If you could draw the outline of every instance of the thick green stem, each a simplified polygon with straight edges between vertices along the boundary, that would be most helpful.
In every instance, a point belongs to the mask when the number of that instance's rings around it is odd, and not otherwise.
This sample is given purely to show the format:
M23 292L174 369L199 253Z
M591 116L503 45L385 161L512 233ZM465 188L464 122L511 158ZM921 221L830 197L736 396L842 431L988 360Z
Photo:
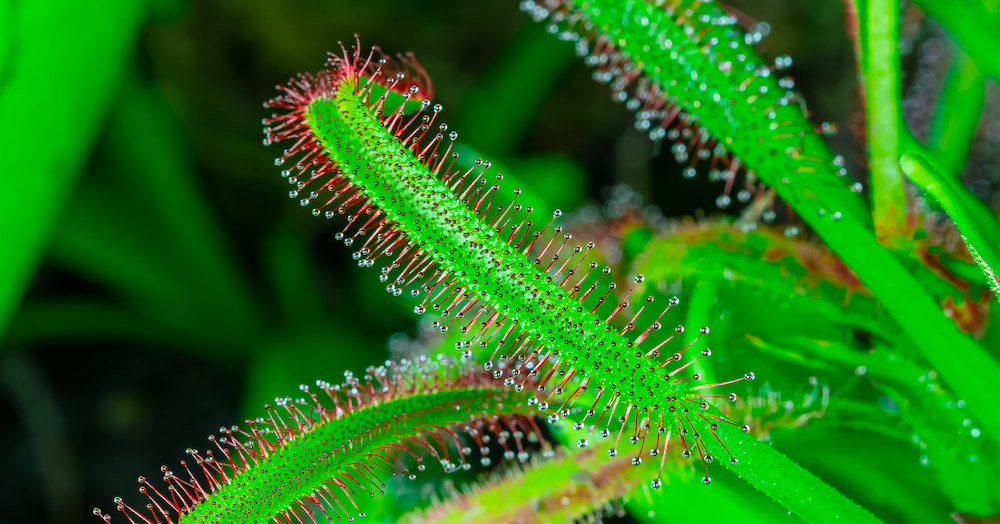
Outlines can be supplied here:
M900 60L898 40L899 30L899 0L871 0L865 13L866 37L863 43L863 50L867 57L864 63L864 72L867 132L869 147L869 165L874 224L878 241L892 249L893 243L906 228L906 194L902 176L897 163L898 153L898 135L901 127L900 86L899 68Z
M730 466L732 470L749 483L783 505L808 522L822 522L839 521L856 523L867 522L880 522L875 516L784 455L776 451L768 445L728 424L721 424L717 432L734 458L738 460L738 464ZM727 463L729 455L717 439L703 439L709 453Z

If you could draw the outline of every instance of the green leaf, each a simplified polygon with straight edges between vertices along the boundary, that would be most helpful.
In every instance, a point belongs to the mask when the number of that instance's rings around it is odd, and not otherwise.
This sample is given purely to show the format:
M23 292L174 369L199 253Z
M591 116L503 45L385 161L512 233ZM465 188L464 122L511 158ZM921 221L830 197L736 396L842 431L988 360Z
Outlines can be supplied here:
M10 176L0 177L0 236L4 244L4 256L0 258L0 333L4 330L33 274L52 229L94 142L98 129L111 100L143 18L145 2L137 0L109 0L97 2L54 1L4 2L0 9L3 28L0 61L0 112L8 124L0 127L0 142L11 156L3 158ZM62 79L78 79L70 90Z
M962 197L955 188L953 179L943 176L933 168L927 160L915 152L907 152L900 158L900 164L905 174L914 182L930 194L948 213L960 231L970 253L986 277L996 298L1000 302L1000 254L997 242L989 237L968 207L964 205Z
M174 497L160 509L168 513L152 516L156 510L119 503L118 510L151 521L163 517L182 523L209 522L259 522L298 519L306 504L312 502L323 515L353 518L361 511L355 497L363 499L383 491L384 479L398 473L412 477L424 469L424 454L430 455L448 471L459 470L473 451L458 439L459 432L471 436L478 457L488 463L493 442L505 450L518 449L517 457L524 462L528 457L522 446L538 437L530 414L534 409L526 403L527 395L493 383L490 373L478 367L471 369L451 361L423 361L403 361L367 369L363 381L346 372L343 384L316 383L315 392L306 388L296 393L304 399L280 398L266 409L265 416L245 423L242 428L223 428L204 453L188 449L200 472L174 477L169 471L163 478Z
M499 477L478 484L441 502L403 516L400 521L412 524L423 523L469 523L574 522L592 515L602 516L606 509L634 491L637 485L646 485L646 480L656 476L660 461L649 459L635 467L627 457L610 458L592 449L561 448L555 457L504 473ZM668 492L692 477L678 472L684 462L673 460L668 462L664 472L671 478L663 490Z
M590 37L600 38L604 46L620 46L630 62L652 81L679 88L656 101L678 104L691 120L721 139L726 148L772 187L856 274L862 283L870 289L946 382L965 400L990 437L1000 442L1000 418L995 409L995 384L1000 383L1000 367L990 354L942 313L941 308L891 252L883 248L871 231L870 212L838 175L838 163L796 105L778 100L785 91L771 75L762 72L766 65L735 28L731 17L713 2L691 3L691 9L675 13L672 8L632 1L590 0L570 3L572 15L559 17L592 28ZM531 13L541 20L552 14L545 8L532 3L537 9ZM965 3L941 2L941 6ZM734 62L747 65L733 68Z
M952 55L952 62L932 121L928 143L928 148L937 152L937 156L945 172L959 178L966 165L983 109L985 100L985 79L974 62L969 58L968 54L959 49Z
M847 522L880 522L876 517L776 450L754 438L727 424L722 424L718 430L728 449L740 462L731 468L743 479L805 520L811 522L824 522L837 519ZM704 443L709 452L718 457L728 456L718 440L706 439ZM699 421L700 431L707 431L708 427Z
M979 69L986 76L1000 81L1000 54L996 53L997 46L1000 39L996 30L998 19L995 12L991 14L989 7L975 0L917 0L917 4L929 15L937 19L952 35L965 52L974 60Z

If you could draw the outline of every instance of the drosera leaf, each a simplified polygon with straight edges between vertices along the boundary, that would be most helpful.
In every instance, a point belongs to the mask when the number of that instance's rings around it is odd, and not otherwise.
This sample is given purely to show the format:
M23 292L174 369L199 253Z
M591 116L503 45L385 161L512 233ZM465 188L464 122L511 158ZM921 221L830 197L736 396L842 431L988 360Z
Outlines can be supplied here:
M567 0L524 0L521 7L539 21L550 21L552 32L568 40L576 40L581 54L598 68L598 80L611 82L616 98L637 111L639 125L670 138L666 128L680 120L678 137L686 140L674 144L682 158L691 159L689 143L702 146L693 161L700 155L725 161L732 152L731 168L737 160L770 185L856 274L861 282L868 287L911 340L982 422L988 437L1000 443L1000 416L996 415L994 384L1000 383L1000 363L941 312L941 308L891 252L881 246L872 232L870 210L855 193L861 190L860 184L847 186L842 159L833 155L796 106L797 97L787 82L782 85L750 46L758 41L759 33L742 34L735 26L735 20L714 2L698 0L673 0L655 4L638 1L590 0L578 3ZM719 139L725 149L716 154Z
M247 420L242 427L222 428L204 453L189 448L190 462L182 462L178 473L162 467L165 486L158 486L139 476L140 490L149 500L133 505L116 496L116 508L133 524L167 521L185 523L252 522L302 522L314 515L328 519L360 516L356 498L373 496L384 489L386 477L399 474L414 479L429 454L447 471L472 468L468 460L475 454L484 465L489 463L493 443L503 449L504 458L529 459L525 446L540 436L525 394L496 384L488 373L444 359L399 362L368 369L362 380L346 372L344 383L337 385L318 380L316 390L301 386L302 398L278 397L262 418ZM94 514L110 523L112 516L95 507Z
M353 256L363 268L383 263L379 277L391 294L423 297L414 312L441 311L441 318L433 324L443 332L454 328L466 335L458 345L471 358L473 345L493 352L483 365L507 385L523 389L525 377L541 376L537 407L553 421L583 410L573 403L586 389L597 390L597 397L579 424L602 425L601 433L617 432L616 446L627 441L638 451L649 445L666 446L674 439L692 455L703 459L700 441L685 439L690 416L716 416L712 405L730 398L707 389L753 378L752 373L718 384L705 384L688 368L696 360L711 356L711 351L693 349L700 335L690 344L670 350L664 348L683 328L666 337L650 337L663 326L658 321L677 301L673 301L643 330L636 322L644 307L629 321L623 312L629 307L629 291L620 299L612 294L617 284L598 285L611 273L586 257L596 244L576 245L555 221L562 213L556 210L546 226L533 231L531 208L517 202L498 204L495 198L502 175L491 176L489 161L477 160L470 169L454 169L456 133L436 120L442 108L425 99L422 113L383 112L382 97L372 100L369 84L382 80L391 92L403 85L405 98L422 98L421 85L392 70L372 51L363 54L359 46L330 58L326 72L294 78L268 106L287 110L266 120L268 141L293 143L275 162L294 166L281 174L295 183L292 196L318 216L347 215L347 224L335 237L348 245L361 244ZM641 275L632 278L631 291L644 280ZM648 338L659 341L648 349L640 345ZM564 391L569 394L560 405L553 401ZM689 415L692 407L706 412Z
M724 425L719 427L720 436L729 449L723 450L719 441L708 443L708 452L720 455L727 451L732 453L739 463L732 468L740 477L805 520L811 522L829 521L836 519L848 522L881 522L874 515L855 503L775 449L751 436L740 433L738 429Z
M578 449L573 444L579 431L571 431L556 424L553 437L568 447L555 449L552 457L533 460L531 464L495 475L460 492L445 492L446 498L426 508L406 515L401 521L413 524L420 522L559 522L584 521L593 516L598 520L607 514L618 514L623 505L636 517L666 518L683 523L703 517L707 506L712 506L712 517L724 520L738 517L755 521L780 517L789 518L789 512L776 503L763 503L757 493L729 471L716 471L727 480L721 486L713 479L711 490L697 482L699 473L674 450L666 457L651 454L637 460L619 456L610 460L594 453L592 448ZM825 406L825 395L814 385L802 398L783 398L769 389L766 397L741 398L732 405L729 416L735 420L753 421L751 435L758 436L782 428L799 427L821 414ZM663 458L665 463L662 489L652 490L646 480L655 474ZM733 496L741 498L734 505Z
M369 85L377 80L393 91L407 73L384 69L386 62L357 46L330 57L328 69L315 75L299 74L265 105L285 112L265 119L265 143L288 143L274 164L292 166L281 173L296 186L290 195L318 216L347 215L347 226L334 236L348 245L361 244L353 256L363 268L382 263L380 278L393 295L424 296L414 312L442 311L434 326L445 332L454 328L467 335L458 345L466 358L474 355L471 346L494 351L483 366L498 380L520 392L536 376L539 394L528 399L553 423L565 418L601 437L615 436L607 456L636 449L636 458L645 450L681 449L684 456L697 458L704 467L703 481L709 484L708 461L753 457L767 469L747 479L793 511L817 520L829 510L865 520L866 513L804 470L765 447L755 447L735 423L713 406L737 397L709 390L754 378L753 372L725 382L705 384L687 368L712 354L706 347L691 359L697 341L676 349L663 349L683 328L666 337L652 336L675 299L636 336L637 321L652 298L640 302L635 314L614 319L629 307L629 296L645 278L637 275L622 298L611 295L616 283L608 284L606 292L593 294L610 269L596 271L598 263L585 263L594 242L572 247L572 236L553 223L562 213L557 211L545 227L533 232L530 212L515 202L498 206L493 199L501 176L488 177L489 162L479 161L471 170L453 170L453 143L457 135L436 119L442 108L424 98L420 114L384 113L380 97L371 99ZM421 86L408 80L402 96L421 98ZM776 486L783 474L793 470L796 486ZM594 394L593 403L575 404L584 395ZM659 476L650 482L655 489L663 483ZM825 498L817 505L808 495ZM589 437L577 443L588 448ZM743 475L748 468L733 469Z
M711 518L721 522L744 521L757 522L802 521L774 500L762 500L758 491L729 471L718 471L710 490L684 482L671 482L668 488L645 496L632 496L626 503L629 513L642 522L659 523L666 519L671 522L694 522L705 519L706 508L710 508ZM768 443L773 432L785 430L797 430L824 416L829 400L829 390L818 384L810 384L806 389L796 388L793 393L783 394L773 390L767 383L738 401L731 407L731 416L735 419L750 423L751 434Z
M765 63L752 46L760 41L760 33L743 33L737 26L737 19L711 0L674 0L651 2L638 0L523 0L520 8L562 40L572 41L585 63L594 67L594 79L611 86L613 99L636 113L636 128L657 141L669 141L671 154L686 167L684 176L694 176L700 163L711 165L710 177L727 182L717 205L727 208L734 200L752 196L758 179L778 189L779 195L800 212L850 215L867 220L869 212L848 175L842 158L834 156L803 112L791 78L777 78L780 71L791 64L791 57L778 57L773 65ZM738 185L735 178L745 170L745 188Z
M906 151L900 159L900 164L904 173L916 184L929 193L945 209L960 231L971 255L986 277L996 299L1000 301L1000 253L1000 246L989 239L983 228L974 218L971 211L963 204L962 198L953 186L955 182L937 172L928 161L916 153Z

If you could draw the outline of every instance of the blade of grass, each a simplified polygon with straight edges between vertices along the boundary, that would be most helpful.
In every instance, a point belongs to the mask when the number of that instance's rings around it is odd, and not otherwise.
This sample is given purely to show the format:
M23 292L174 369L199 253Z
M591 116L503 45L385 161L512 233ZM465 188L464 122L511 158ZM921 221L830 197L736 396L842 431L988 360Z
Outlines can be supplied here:
M899 161L904 173L914 182L930 194L946 211L960 231L970 253L988 280L996 298L1000 302L1000 277L997 272L1000 271L1000 255L997 243L990 241L987 235L979 226L975 216L964 204L952 181L942 175L932 167L928 161L916 153L906 152Z
M0 126L0 143L4 143L4 163L10 170L9 176L0 176L0 236L3 240L4 257L0 257L0 333L4 330L32 276L54 223L70 191L92 145L142 21L145 3L137 0L109 0L99 2L39 1L5 2L3 8L10 31L2 37L8 40L0 82L0 113L10 125ZM59 79L76 79L71 90Z

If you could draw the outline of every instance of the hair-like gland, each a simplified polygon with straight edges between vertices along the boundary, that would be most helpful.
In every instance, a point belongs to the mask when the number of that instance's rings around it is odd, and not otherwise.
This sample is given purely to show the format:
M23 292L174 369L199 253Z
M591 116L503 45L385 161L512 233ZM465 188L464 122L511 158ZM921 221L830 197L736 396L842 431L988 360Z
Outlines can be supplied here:
M772 65L765 64L753 48L762 35L756 32L744 34L737 25L737 19L712 0L523 0L520 8L537 21L547 21L547 30L563 40L575 42L577 53L594 69L594 79L612 86L612 98L636 112L636 128L649 134L652 140L670 139L672 153L678 162L687 164L683 176L693 177L700 162L711 164L710 178L725 181L724 193L717 200L718 207L728 207L738 174L745 170L744 187L737 190L736 198L744 203L764 189L755 183L759 177L770 185L795 184L796 176L807 176L827 187L858 192L862 189L848 178L842 157L833 156L803 112L801 100L790 77L778 78L775 73L792 64L789 56L778 57ZM781 192L785 199L796 199L795 192Z
M354 497L383 493L383 477L399 473L415 477L407 466L409 456L421 471L426 453L439 460L446 470L471 468L465 459L474 452L463 440L473 440L484 465L488 465L493 434L507 457L527 461L523 440L535 440L539 433L525 395L498 385L487 371L461 366L447 359L442 362L429 361L392 363L368 369L362 381L345 372L346 382L337 386L318 380L318 393L302 385L303 398L278 398L274 406L266 406L267 416L245 422L245 427L220 428L221 436L209 436L211 448L204 453L189 448L191 463L182 461L183 473L162 468L165 486L158 486L139 476L139 491L149 498L145 511L116 498L116 508L134 524L174 523L273 522L284 524L315 522L317 510L329 519L353 518L359 510ZM109 523L112 517L95 508L94 513Z
M495 348L484 366L519 391L537 377L539 395L530 399L553 420L570 415L573 402L589 388L596 398L575 426L579 429L588 424L605 436L617 429L617 437L608 454L614 456L627 427L631 444L665 460L669 443L677 439L686 457L696 452L705 463L712 460L700 438L707 433L725 447L715 431L719 423L735 424L710 407L710 403L736 396L711 394L708 388L753 378L753 374L717 384L699 384L699 374L685 374L694 362L711 354L708 349L680 364L694 342L667 355L666 345L683 327L655 343L650 339L669 307L636 336L636 319L653 298L647 298L624 328L613 327L612 321L629 306L630 289L619 301L612 295L616 284L594 293L611 270L585 260L593 244L572 246L572 237L554 224L559 212L542 229L533 231L530 208L493 202L498 185L487 176L488 162L478 161L469 171L452 170L455 154L450 151L457 134L436 121L442 107L423 99L417 114L403 114L406 103L384 110L392 95L411 103L426 88L377 57L374 49L365 56L359 46L327 61L329 69L314 76L302 74L280 88L282 94L264 105L288 111L265 119L265 142L291 142L276 161L279 165L294 159L294 167L282 173L297 187L290 193L317 215L347 214L347 226L335 236L347 245L362 244L354 256L361 266L383 265L380 277L391 293L424 297L416 312L441 311L440 329L456 326L465 333L463 357L472 357L471 347ZM599 313L606 300L613 311ZM559 404L549 404L567 389Z

